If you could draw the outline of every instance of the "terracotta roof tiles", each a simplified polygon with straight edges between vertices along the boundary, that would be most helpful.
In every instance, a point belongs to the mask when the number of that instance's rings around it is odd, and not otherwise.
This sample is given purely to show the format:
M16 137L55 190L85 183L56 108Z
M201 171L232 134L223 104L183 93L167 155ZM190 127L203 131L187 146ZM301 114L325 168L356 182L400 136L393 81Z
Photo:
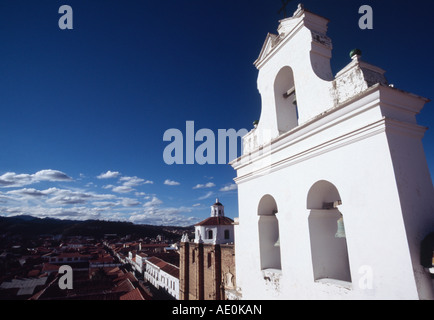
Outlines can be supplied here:
M163 271L172 276L176 278L179 278L179 268L160 259L156 257L153 257L149 259L148 258L147 263L151 263L159 268Z
M138 288L135 289L125 294L120 297L120 300L145 300L143 296L140 292Z
M233 220L229 218L224 216L219 216L221 217L211 217L204 220L195 225L196 226L201 226L220 225L231 225L235 222Z

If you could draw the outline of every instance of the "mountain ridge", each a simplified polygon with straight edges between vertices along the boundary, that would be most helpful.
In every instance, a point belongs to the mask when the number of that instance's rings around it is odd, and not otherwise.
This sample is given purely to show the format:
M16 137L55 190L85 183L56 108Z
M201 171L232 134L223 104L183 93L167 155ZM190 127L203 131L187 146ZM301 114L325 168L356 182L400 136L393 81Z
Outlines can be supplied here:
M0 236L20 236L25 238L34 237L42 235L83 236L102 238L106 234L116 234L121 237L131 235L138 237L145 237L154 238L158 235L162 235L167 239L173 240L180 239L183 233L192 231L192 227L160 226L141 224L135 224L131 222L98 220L94 219L84 220L64 220L50 217L42 218L36 217L29 215L18 215L14 216L0 216Z

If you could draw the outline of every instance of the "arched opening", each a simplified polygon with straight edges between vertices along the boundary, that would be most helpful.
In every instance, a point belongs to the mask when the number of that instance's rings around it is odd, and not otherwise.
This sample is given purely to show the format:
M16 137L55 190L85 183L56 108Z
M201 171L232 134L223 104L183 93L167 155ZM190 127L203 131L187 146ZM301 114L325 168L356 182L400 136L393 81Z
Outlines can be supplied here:
M281 134L286 132L298 126L298 112L294 78L292 69L287 66L280 70L275 80L274 86L276 109L277 123L278 129Z
M261 270L272 269L281 270L281 257L279 235L279 224L276 215L278 211L276 202L272 196L266 195L261 200L258 207L259 223L258 221L259 236L261 268Z
M208 233L208 239L212 240L213 238L213 230L209 230Z
M309 228L312 258L314 277L314 281L327 281L327 279L332 279L347 282L351 282L351 276L346 237L343 215L338 208L342 203L338 190L334 185L327 181L319 181L312 186L308 194L307 201L307 208L310 209L309 222Z

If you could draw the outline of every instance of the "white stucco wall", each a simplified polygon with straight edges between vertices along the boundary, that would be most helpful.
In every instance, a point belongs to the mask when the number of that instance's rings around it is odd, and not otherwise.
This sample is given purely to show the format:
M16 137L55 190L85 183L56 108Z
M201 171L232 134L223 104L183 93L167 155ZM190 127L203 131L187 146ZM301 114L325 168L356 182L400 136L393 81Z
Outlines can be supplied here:
M195 242L197 243L201 242L207 244L215 244L234 243L234 225L215 225L213 226L195 226ZM225 233L226 229L229 233L229 237L227 240L225 237ZM212 231L213 238L209 238L209 231Z
M388 152L388 141L385 133L381 132L356 143L345 145L317 156L245 182L238 185L240 214L236 237L237 281L243 290L243 298L248 299L278 298L287 299L322 299L337 298L362 299L366 298L385 299L419 299L414 275L398 189L391 157ZM342 204L339 209L344 216L352 283L351 290L315 282L314 279L308 222L310 211L306 206L307 195L312 185L321 180L329 181L337 187L341 196ZM278 214L282 265L282 275L278 290L267 289L267 285L262 276L259 253L259 243L257 207L261 198L268 193L275 198L279 210ZM369 290L361 289L358 285L364 275L358 273L365 266L371 267L373 272L373 288Z
M425 129L417 125L415 116L428 100L387 86L383 70L362 62L358 56L334 79L328 74L331 43L325 35L328 20L299 9L294 17L281 23L282 38L276 45L276 38L269 37L256 64L259 70L258 87L262 97L262 111L259 126L245 137L246 148L243 156L231 163L237 173L239 204L239 223L236 227L236 252L237 286L241 288L244 299L434 299L432 284L428 274L419 264L420 241L434 228L434 192L421 142ZM314 263L312 245L318 235L313 224L309 229L309 216L313 213L307 203L309 191L318 181L326 181L336 187L342 202L337 209L344 217L350 278L344 274L346 270L336 271L347 281L315 280L314 267L321 276L321 263ZM260 200L270 194L276 201L281 265L264 271L261 265L261 234L259 220ZM281 69L288 66L293 72L299 111L298 125L285 133L278 130L278 112L274 90L276 77ZM321 255L335 255L332 236L329 252L326 245L321 250Z

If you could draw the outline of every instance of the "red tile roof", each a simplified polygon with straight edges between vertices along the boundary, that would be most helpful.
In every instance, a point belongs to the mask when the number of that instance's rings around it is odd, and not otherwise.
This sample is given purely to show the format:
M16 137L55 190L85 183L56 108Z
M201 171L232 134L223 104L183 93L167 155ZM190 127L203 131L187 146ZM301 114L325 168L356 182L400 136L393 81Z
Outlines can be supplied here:
M145 262L150 263L151 263L160 268L160 270L161 270L172 276L176 278L179 278L179 268L160 259L156 257L152 257Z
M43 265L42 272L51 271L58 271L60 267L60 266L47 263L43 263Z
M113 281L121 283L123 281L128 279L132 284L139 282L132 272L126 272L128 273L118 274L118 277Z
M133 285L129 279L126 279L122 281L111 291L114 292L127 292L127 293L135 289Z
M140 292L138 288L135 289L125 294L120 297L120 300L145 300L143 296Z
M195 225L196 226L202 226L221 225L231 225L235 222L233 220L229 218L224 216L219 216L221 217L211 217L202 221Z
M122 270L118 267L115 267L107 271L107 274L118 274L120 272L123 274Z
M36 269L29 271L27 275L27 277L33 278L31 277L36 277L40 274L40 270Z
M98 258L90 260L91 263L112 263L114 262L114 258L110 256L99 256Z

